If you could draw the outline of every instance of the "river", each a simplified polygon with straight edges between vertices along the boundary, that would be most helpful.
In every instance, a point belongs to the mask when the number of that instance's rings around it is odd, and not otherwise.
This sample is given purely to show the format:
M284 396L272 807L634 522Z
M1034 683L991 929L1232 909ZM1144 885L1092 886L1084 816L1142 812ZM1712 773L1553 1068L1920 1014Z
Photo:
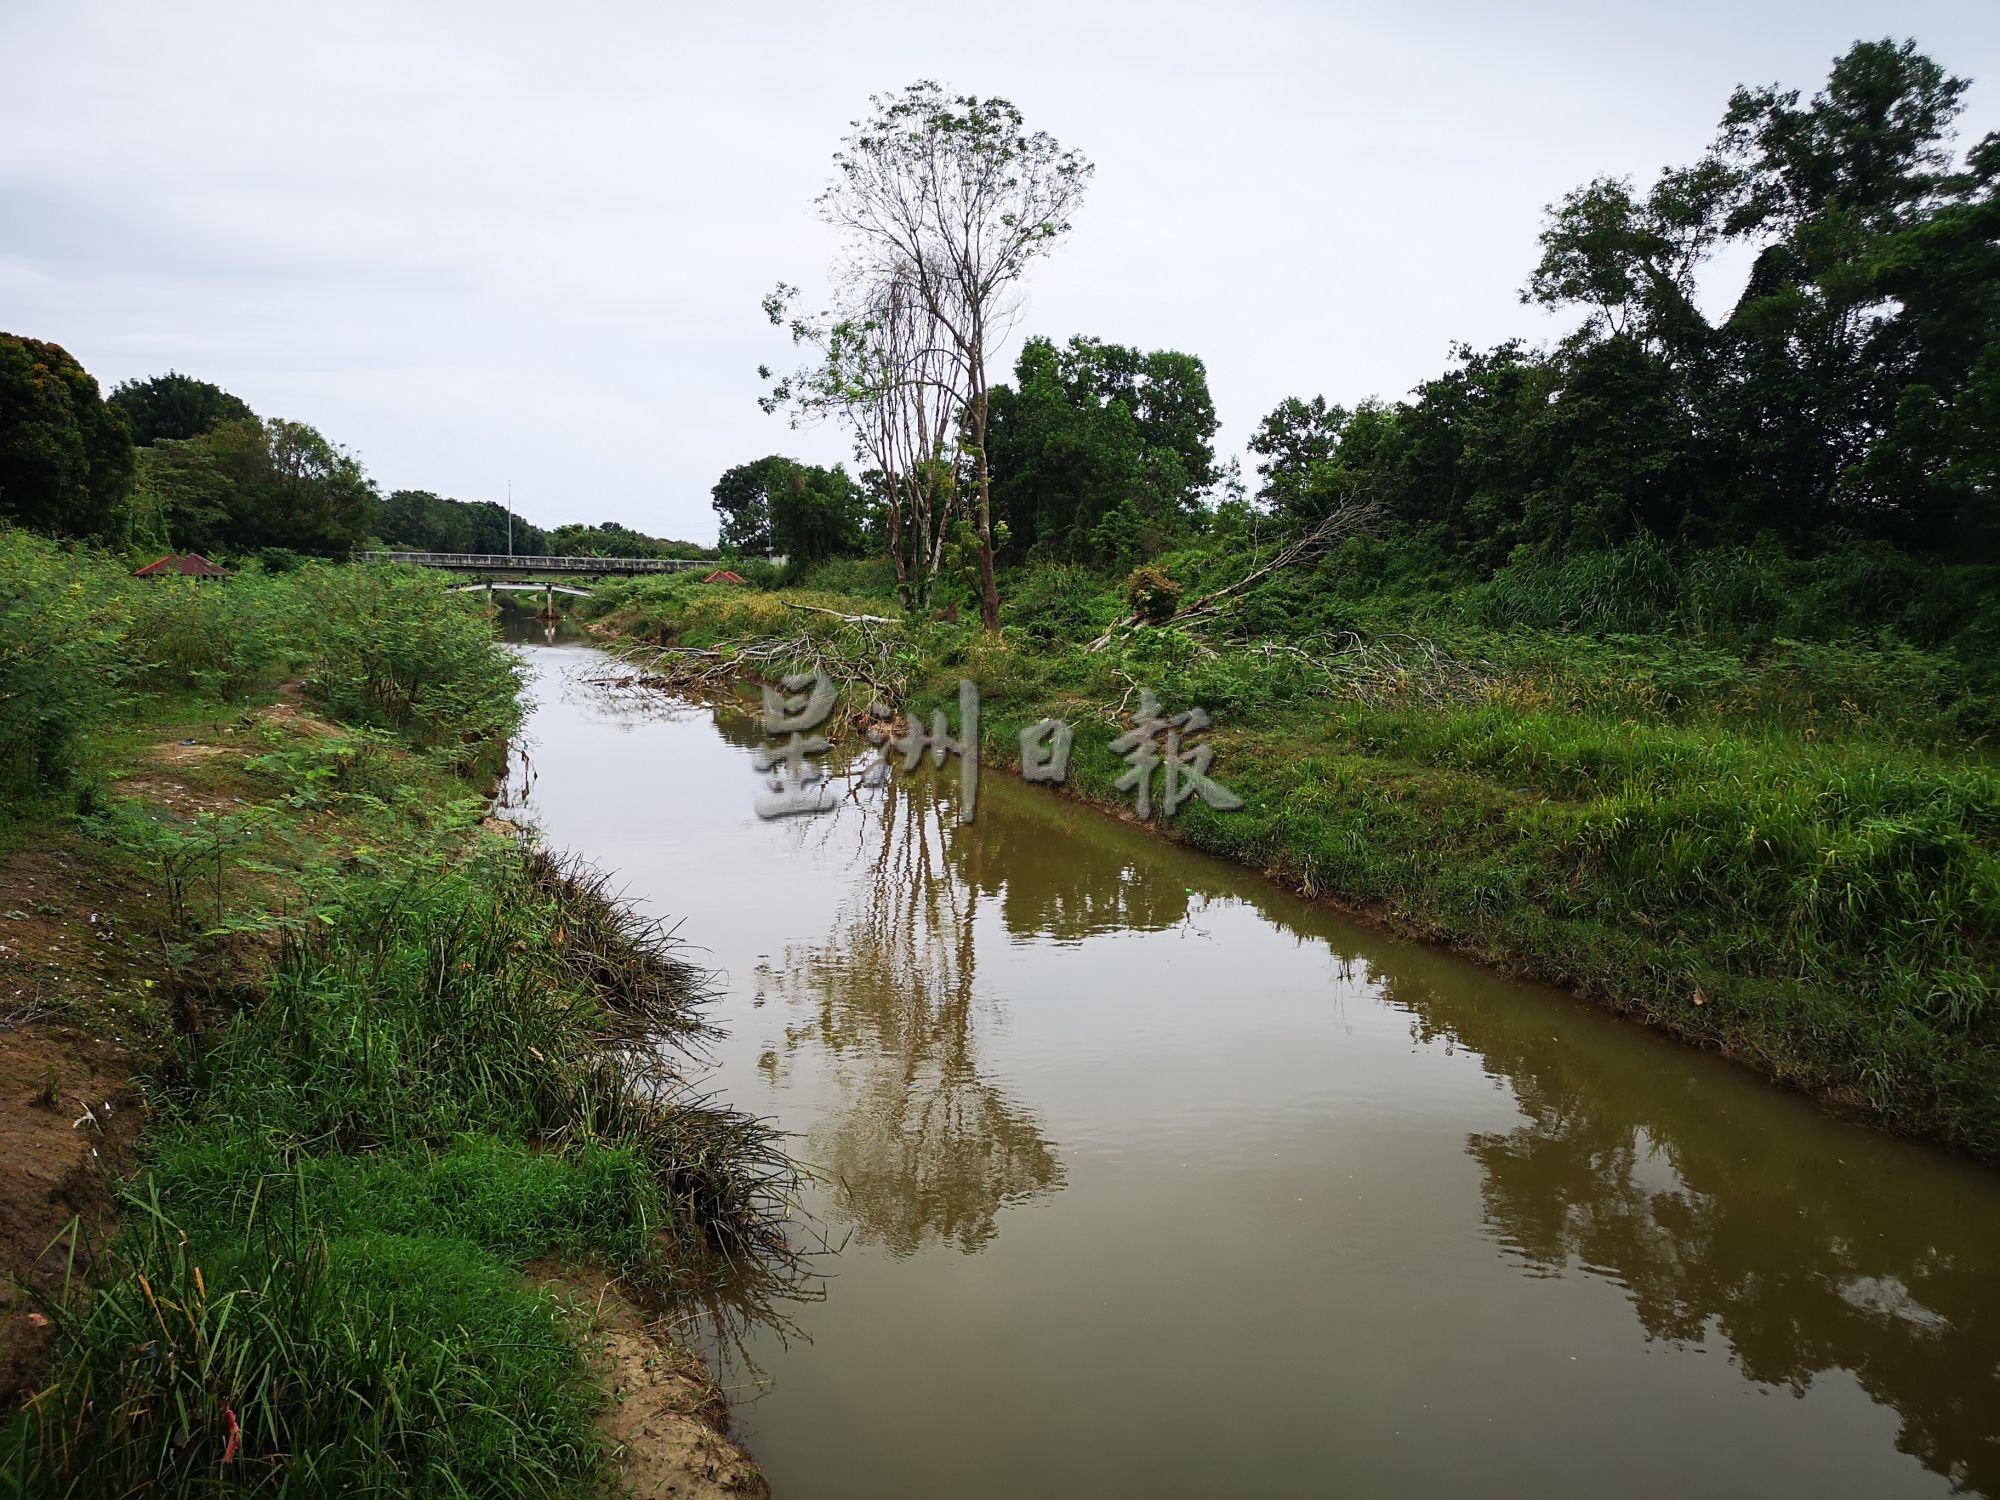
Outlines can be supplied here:
M732 1368L737 1428L784 1500L935 1496L2000 1496L2000 1173L1846 1123L1729 1065L1558 994L1359 926L1239 868L1193 854L988 767L970 827L923 771L820 816L761 821L752 811L760 729L747 713L587 688L594 651L562 643L523 646L534 680L525 811L550 843L614 871L629 895L674 922L718 976L720 1041L702 1086L796 1134L794 1150L826 1174L805 1205L831 1242L824 1298L794 1307L795 1333L753 1332L754 1371Z

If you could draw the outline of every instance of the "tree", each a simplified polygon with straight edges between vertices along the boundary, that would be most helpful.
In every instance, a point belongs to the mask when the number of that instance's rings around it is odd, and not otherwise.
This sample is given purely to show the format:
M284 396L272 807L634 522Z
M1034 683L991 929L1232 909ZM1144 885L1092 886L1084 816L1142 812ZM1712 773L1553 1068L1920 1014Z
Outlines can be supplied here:
M382 504L358 460L304 423L253 418L224 422L193 439L162 439L146 450L143 482L174 546L187 550L239 554L270 548L329 557L346 557L376 525Z
M255 545L344 558L371 531L381 502L356 457L332 444L308 424L272 419L264 421L261 449L246 443L239 451L251 461L243 479L246 529ZM260 424L235 422L218 429L248 433Z
M1078 336L1061 349L1045 338L1028 339L1017 362L1015 385L994 387L990 431L995 510L1016 544L1046 556L1086 561L1121 569L1155 555L1184 530L1218 476L1211 442L1218 423L1200 359L1172 351L1148 352Z
M391 492L385 502L375 530L385 544L417 551L468 553L475 551L473 521L468 507L460 502L425 491L404 489Z
M790 465L790 461L777 454L727 469L712 488L712 506L720 518L719 547L748 556L769 556L775 549L772 538L771 495L773 483Z
M727 470L713 489L715 507L722 519L720 546L749 555L782 555L792 562L808 564L862 551L867 496L840 464L830 468L800 463L777 454Z
M101 400L97 383L66 350L56 344L0 333L0 516L24 527L63 537L86 538L102 536L131 489L135 463L133 444L123 413Z
M856 124L835 159L840 174L819 200L823 218L849 235L847 276L859 282L902 281L955 356L964 403L963 438L972 456L982 624L990 634L999 630L987 433L989 414L987 359L1009 326L1019 282L1030 263L1061 239L1091 174L1090 163L1043 132L1026 134L1019 110L1005 99L950 96L935 82L922 81L893 96L874 96L874 116Z
M862 551L865 495L840 464L829 468L811 465L789 464L776 475L770 498L773 549L794 564L809 565L836 557L857 555Z
M475 553L494 555L548 555L548 534L502 504L490 501L458 502L451 503L462 507L471 527L468 550Z
M1259 459L1254 468L1261 482L1256 498L1264 507L1278 514L1302 515L1309 509L1306 499L1314 468L1332 460L1348 417L1345 410L1317 395L1309 399L1286 398L1262 421L1245 445Z
M1976 448L1991 449L1983 381L2000 307L2000 138L1989 137L1956 164L1948 139L1966 87L1907 42L1860 42L1835 61L1825 89L1808 101L1775 86L1735 90L1709 152L1693 167L1665 171L1642 198L1625 181L1595 180L1553 208L1524 297L1551 307L1584 306L1587 322L1559 354L1557 403L1571 408L1550 454L1569 454L1572 442L1596 443L1596 509L1607 524L1614 509L1688 533L1738 537L1769 529L1802 547L1839 532L1862 531L1920 547L1992 543ZM1747 243L1756 254L1744 293L1720 327L1703 319L1694 302L1696 271L1719 244ZM1588 410L1623 427L1629 473L1612 476L1621 460ZM1556 460L1577 477L1573 455Z
M196 440L164 439L138 451L137 493L166 545L174 550L215 556L239 551L234 513L237 501L236 488L209 447Z
M795 344L813 348L818 361L775 381L760 405L768 412L789 408L794 427L830 416L846 424L854 436L856 455L871 478L903 608L914 611L928 608L933 580L942 567L959 494L955 446L964 405L956 351L941 338L905 267L851 279L843 290L848 305L812 318L787 316L798 289L781 284L763 305L773 325L788 326Z
M222 422L248 420L255 415L246 403L215 385L171 370L166 374L143 381L129 380L117 385L109 398L127 417L135 444L145 447L163 439L180 440L201 436Z

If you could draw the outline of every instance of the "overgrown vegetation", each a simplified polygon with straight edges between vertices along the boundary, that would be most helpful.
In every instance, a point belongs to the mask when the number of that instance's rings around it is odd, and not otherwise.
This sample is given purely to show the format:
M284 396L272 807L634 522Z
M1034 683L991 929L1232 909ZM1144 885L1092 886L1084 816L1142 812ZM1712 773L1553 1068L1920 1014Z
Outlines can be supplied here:
M893 504L880 509L898 589L851 564L796 580L815 592L759 601L670 580L612 589L594 606L669 681L820 666L909 712L950 706L961 674L979 683L987 755L1009 760L1014 730L1049 716L1081 723L1070 786L1108 803L1121 765L1103 747L1142 688L1216 718L1217 775L1249 804L1235 813L1192 804L1173 825L1184 840L1595 996L1894 1126L2000 1156L2000 891L1992 737L2000 724L2000 563L1991 522L2000 255L2000 136L1958 150L1952 134L1968 86L1906 42L1853 45L1811 99L1775 87L1736 90L1709 152L1641 191L1604 178L1552 208L1523 297L1583 319L1554 349L1458 350L1453 368L1399 401L1284 400L1251 435L1255 493L1213 455L1216 416L1199 359L1086 339L1031 339L987 406L903 350L895 284L841 321L792 325L825 359L781 388L811 411L851 420L875 490L944 498L928 592L914 593ZM870 425L931 387L949 388L960 414L924 454L876 442ZM955 566L944 538L968 521L975 470L1004 572L996 619L988 579ZM1752 249L1755 264L1729 316L1712 323L1700 309L1702 267L1729 243ZM955 623L976 602L987 615L983 639Z
M491 757L518 720L519 674L511 658L494 648L490 629L472 602L451 596L442 577L409 569L305 567L279 575L254 570L223 583L176 578L132 579L116 561L61 546L26 532L0 527L0 807L15 809L60 793L87 771L89 731L151 694L171 691L229 703L284 676L304 673L307 699L344 721L393 729L419 747L446 749L463 770Z
M73 783L88 857L132 870L153 891L162 974L145 1011L156 1030L140 1171L123 1188L122 1227L91 1263L91 1280L41 1295L55 1343L35 1393L0 1425L0 1487L49 1496L217 1492L547 1495L598 1493L604 1481L589 1311L528 1273L543 1263L602 1269L638 1300L765 1296L791 1273L784 1223L793 1172L765 1126L687 1093L672 1058L700 1040L704 980L661 929L620 904L599 876L480 830L481 785L519 712L517 667L471 602L413 571L308 567L283 576L158 586L21 533L0 532L8 599L42 606L40 635L4 660L4 690L40 715L9 743L15 790L43 819L60 815L59 789ZM154 806L118 797L103 742L197 706L242 748L175 765L199 806ZM257 707L277 675L302 672L311 713Z
M464 826L445 820L420 854L323 885L305 919L283 924L281 950L254 1004L183 1039L155 1093L156 1120L103 1286L46 1304L58 1328L52 1375L0 1438L0 1460L38 1494L206 1493L219 1481L313 1493L516 1494L585 1493L598 1455L592 1419L603 1402L582 1344L588 1317L522 1278L522 1267L545 1256L604 1266L637 1291L665 1298L709 1291L786 1255L781 1227L788 1168L761 1127L681 1094L652 1042L693 1032L701 982L660 935L609 902L599 882L495 842L467 857Z
M1670 552L1649 541L1560 563L1524 562L1482 581L1423 543L1356 539L1162 625L1131 619L1125 581L1068 566L1028 570L1006 580L1011 603L1000 640L938 620L886 625L838 618L893 613L892 595L760 594L678 580L634 581L604 598L605 621L628 639L691 648L645 658L664 674L822 667L907 710L953 709L959 675L979 683L986 756L1012 765L1016 730L1048 715L1079 725L1070 788L1110 806L1130 802L1111 785L1127 767L1105 748L1144 685L1173 712L1199 705L1217 719L1215 775L1249 804L1226 814L1192 803L1170 825L1176 837L1430 936L1592 994L1889 1125L2000 1155L1999 777L1986 746L2000 708L1992 666L1993 590L1984 567L1921 565L1869 543L1804 562L1777 548ZM1228 538L1162 555L1155 567L1203 598L1250 572L1256 553Z

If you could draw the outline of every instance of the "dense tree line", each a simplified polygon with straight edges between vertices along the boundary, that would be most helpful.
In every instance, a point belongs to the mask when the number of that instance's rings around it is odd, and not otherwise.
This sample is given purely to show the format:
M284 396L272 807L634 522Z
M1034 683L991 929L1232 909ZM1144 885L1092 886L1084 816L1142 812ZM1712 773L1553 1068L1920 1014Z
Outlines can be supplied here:
M57 537L134 547L159 546L223 556L270 552L345 556L369 534L380 508L377 491L356 458L304 423L258 417L244 402L213 385L175 372L146 381L124 383L104 400L94 379L60 345L0 334L0 519Z
M421 490L403 489L388 494L377 527L377 536L391 549L424 551L503 554L512 551L521 554L546 554L550 547L548 534L516 514L511 519L511 548L508 509L491 501L465 502Z
M1317 399L1285 401L1252 437L1264 505L1301 526L1345 498L1372 498L1402 527L1432 529L1456 555L1492 567L1524 548L1549 555L1598 549L1644 534L1702 545L1771 536L1801 552L1861 536L1926 553L1994 558L2000 541L1993 511L2000 422L2000 136L1989 135L1958 159L1949 146L1965 85L1906 43L1861 42L1836 62L1826 88L1808 102L1777 88L1738 89L1711 148L1694 166L1664 171L1645 192L1614 178L1584 184L1552 208L1523 300L1584 313L1580 329L1551 350L1460 348L1453 367L1399 403L1342 408ZM1697 307L1698 273L1722 245L1755 249L1749 280L1727 317L1712 323Z
M1757 541L1803 557L1866 540L1922 555L2000 561L2000 134L1956 151L1953 131L1967 87L1906 41L1856 43L1812 98L1773 86L1737 89L1705 154L1646 185L1600 177L1550 207L1522 301L1581 315L1574 332L1549 347L1455 348L1450 367L1399 400L1337 405L1320 396L1287 399L1261 420L1246 444L1257 469L1252 505L1296 535L1336 508L1364 501L1379 526L1479 574L1525 559L1557 560L1644 539L1692 549ZM951 574L951 540L977 533L1009 562L1068 561L1120 572L1243 516L1235 473L1215 464L1216 415L1199 358L1085 338L1027 340L1008 383L970 400L951 351L905 261L863 262L871 298L825 320L789 319L822 361L778 382L764 404L848 420L865 467L866 512L818 547L779 543L772 475L806 472L775 457L729 471L715 491L726 542L747 551L840 552L862 533L891 551L906 603L923 604L928 573ZM1703 314L1701 279L1724 248L1751 251L1748 279L1724 317ZM945 153L960 119L915 91L885 115ZM866 166L892 185L913 168L891 154ZM783 287L766 307L782 323L793 290ZM989 476L990 528L976 504ZM946 422L921 404L936 389Z

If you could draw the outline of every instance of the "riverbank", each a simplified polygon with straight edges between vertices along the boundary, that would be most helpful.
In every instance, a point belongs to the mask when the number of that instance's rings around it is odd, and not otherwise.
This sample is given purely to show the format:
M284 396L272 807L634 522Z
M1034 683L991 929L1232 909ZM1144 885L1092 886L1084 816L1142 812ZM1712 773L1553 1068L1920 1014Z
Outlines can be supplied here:
M2000 924L2000 776L1958 723L1979 703L1940 684L1941 663L1915 654L1778 643L1759 654L1730 654L1675 640L1604 639L1527 630L1472 641L1358 632L1338 655L1271 641L1236 646L1178 628L1135 627L1091 650L1104 621L1084 608L1050 628L1048 609L996 640L944 620L897 624L841 618L890 614L880 595L760 592L681 581L614 587L593 604L598 627L654 670L686 680L752 667L764 672L821 664L911 712L954 711L960 675L979 685L986 763L1013 766L1017 730L1050 716L1079 726L1066 791L1131 817L1122 759L1107 748L1145 686L1173 713L1200 705L1213 717L1214 776L1244 799L1242 811L1218 812L1195 800L1155 829L1419 938L1450 945L1507 971L1556 983L1886 1128L2000 1157L2000 1057L1992 1005Z
M43 753L9 758L12 816L0 855L0 1142L0 1249L13 1291L5 1305L0 1476L32 1494L193 1493L277 1471L290 1488L337 1493L583 1495L621 1486L700 1494L759 1494L755 1465L723 1439L728 1409L660 1319L688 1298L768 1296L791 1271L782 1225L793 1171L764 1126L685 1093L671 1058L701 1036L706 976L590 873L481 825L501 741L519 720L519 669L480 616L433 579L353 568L149 590L108 565L0 533L15 647L0 667L0 695L23 707Z

